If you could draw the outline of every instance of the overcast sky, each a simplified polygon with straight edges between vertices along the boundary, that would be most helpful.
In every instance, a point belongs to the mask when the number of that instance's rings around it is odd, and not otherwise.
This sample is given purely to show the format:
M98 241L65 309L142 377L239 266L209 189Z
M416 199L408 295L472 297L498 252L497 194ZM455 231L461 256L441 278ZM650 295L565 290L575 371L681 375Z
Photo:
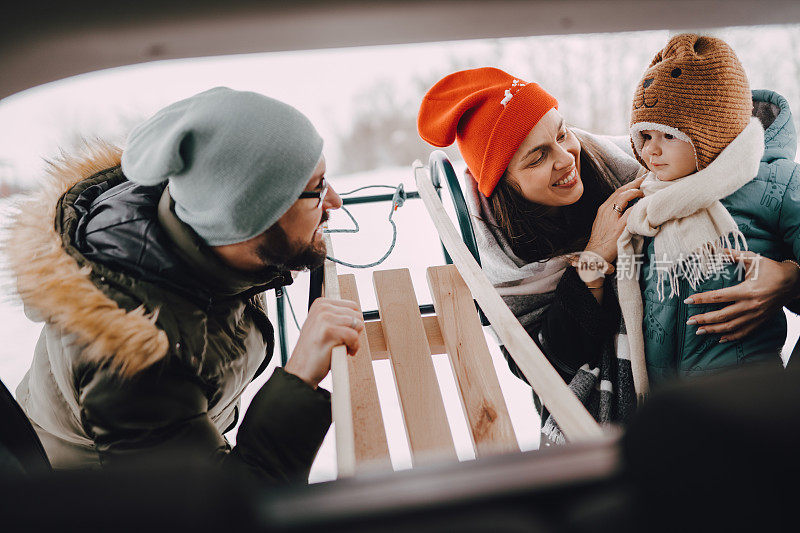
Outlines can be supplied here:
M23 179L31 179L41 171L41 158L54 156L59 148L76 135L112 137L127 128L120 120L138 122L167 104L209 88L222 85L242 90L253 90L287 102L307 114L329 144L334 143L338 132L348 129L351 108L361 91L377 79L387 79L402 91L410 74L434 70L452 54L472 56L490 46L490 41L371 47L214 57L210 58L163 61L106 70L79 76L33 88L0 101L0 160L10 161ZM336 168L336 152L331 145L326 151L330 167Z

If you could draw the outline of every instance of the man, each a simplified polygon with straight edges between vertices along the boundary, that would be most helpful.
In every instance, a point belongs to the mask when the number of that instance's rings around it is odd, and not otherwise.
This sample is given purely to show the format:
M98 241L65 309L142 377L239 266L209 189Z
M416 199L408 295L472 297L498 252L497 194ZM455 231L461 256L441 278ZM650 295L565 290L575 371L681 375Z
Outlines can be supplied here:
M343 344L354 354L363 322L359 309L350 302L320 299L311 308L294 351L284 369L278 368L255 396L239 428L236 447L231 448L222 435L237 424L241 392L267 366L273 351L273 329L265 313L264 291L291 283L290 271L320 265L326 256L321 227L329 210L341 207L341 198L327 185L321 138L306 117L288 105L254 93L215 88L166 107L132 131L124 153L109 147L94 148L85 160L67 158L52 167L53 183L20 208L6 250L28 316L45 322L30 369L17 390L17 397L33 424L55 469L98 467L179 455L207 458L271 481L304 480L331 421L330 394L317 386L329 370L332 346Z

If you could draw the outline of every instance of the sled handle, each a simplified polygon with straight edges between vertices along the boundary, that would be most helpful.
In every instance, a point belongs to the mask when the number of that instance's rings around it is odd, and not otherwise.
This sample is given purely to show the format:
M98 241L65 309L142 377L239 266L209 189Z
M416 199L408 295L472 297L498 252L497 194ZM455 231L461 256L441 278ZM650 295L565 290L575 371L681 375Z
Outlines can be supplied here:
M338 477L346 477L354 475L356 463L354 430L353 423L347 355L346 346L340 345L332 348L331 361L332 393L331 392L332 414L335 429ZM339 283L336 264L326 258L324 265L324 294L326 298L341 299ZM333 250L330 235L326 233L324 238L328 255L333 256Z

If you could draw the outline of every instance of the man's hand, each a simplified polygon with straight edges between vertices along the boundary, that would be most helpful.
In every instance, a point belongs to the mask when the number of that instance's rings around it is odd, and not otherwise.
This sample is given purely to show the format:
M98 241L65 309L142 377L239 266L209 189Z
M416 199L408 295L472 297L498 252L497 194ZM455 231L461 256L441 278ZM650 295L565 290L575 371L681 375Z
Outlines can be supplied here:
M745 280L736 286L696 294L686 299L686 303L695 305L700 304L732 302L724 308L692 317L689 322L699 324L699 332L723 335L719 342L726 342L743 338L755 330L758 326L781 310L783 306L798 296L798 283L800 283L800 270L794 264L777 262L750 252L725 250L734 260L742 262L747 269Z
M350 301L318 298L312 305L300 332L298 341L292 354L284 368L286 372L296 375L315 389L330 370L332 349L339 345L345 345L349 354L354 355L359 347L359 334L364 328L363 316L356 303Z

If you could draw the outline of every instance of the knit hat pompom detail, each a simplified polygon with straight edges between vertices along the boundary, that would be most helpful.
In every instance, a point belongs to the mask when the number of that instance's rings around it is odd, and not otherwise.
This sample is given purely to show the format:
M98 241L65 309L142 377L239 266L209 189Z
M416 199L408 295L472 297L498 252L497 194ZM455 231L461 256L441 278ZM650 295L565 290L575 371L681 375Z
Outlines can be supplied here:
M456 72L445 77L435 84L424 96L419 112L417 124L420 137L434 146L445 147L456 141L460 152L484 196L489 197L505 171L511 158L525 138L539 121L550 109L557 108L557 101L537 84L524 81L496 68L484 67Z
M321 158L323 141L308 118L291 106L261 94L218 87L177 102L161 110L131 131L122 158L122 171L129 180L144 185L155 185L168 181L171 195L175 202L175 213L212 247L245 241L262 233L276 222L292 205L306 186Z
M721 39L693 34L681 34L673 37L656 55L637 86L633 100L631 116L631 141L637 159L646 166L640 154L643 144L642 131L650 129L671 133L681 140L688 140L695 150L697 170L701 170L710 164L724 148L747 127L752 112L752 98L745 72L732 48Z

